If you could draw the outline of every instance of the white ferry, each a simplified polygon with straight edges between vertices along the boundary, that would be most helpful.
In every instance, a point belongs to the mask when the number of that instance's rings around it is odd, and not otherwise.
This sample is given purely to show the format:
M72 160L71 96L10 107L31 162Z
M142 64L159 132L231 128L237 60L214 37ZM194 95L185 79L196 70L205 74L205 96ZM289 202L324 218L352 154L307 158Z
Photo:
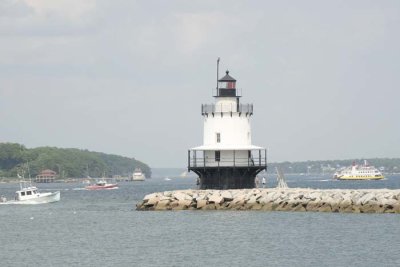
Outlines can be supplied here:
M334 179L343 180L376 180L383 179L384 177L382 173L377 169L373 166L368 165L367 161L365 160L363 165L357 165L353 161L353 165L349 167L344 168L334 173Z
M143 181L145 180L145 176L143 172L142 172L140 168L136 168L133 173L132 177L132 181Z

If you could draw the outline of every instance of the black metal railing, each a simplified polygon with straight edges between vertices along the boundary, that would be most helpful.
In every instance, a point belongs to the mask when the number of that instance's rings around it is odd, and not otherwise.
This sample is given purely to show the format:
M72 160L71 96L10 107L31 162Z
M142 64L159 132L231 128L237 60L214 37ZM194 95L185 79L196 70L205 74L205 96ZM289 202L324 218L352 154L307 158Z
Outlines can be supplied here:
M230 104L223 103L219 104L202 104L201 107L201 111L202 115L205 115L219 113L229 113L234 112L241 113L249 115L253 115L253 104L238 104L232 103Z
M218 160L212 157L212 158L208 157L204 157L204 151L194 151L188 150L188 168L218 167L266 167L267 163L267 154L266 149L262 150L252 150L252 153L250 157L236 157L234 151L231 159L221 158ZM196 152L200 152L202 154L198 156Z

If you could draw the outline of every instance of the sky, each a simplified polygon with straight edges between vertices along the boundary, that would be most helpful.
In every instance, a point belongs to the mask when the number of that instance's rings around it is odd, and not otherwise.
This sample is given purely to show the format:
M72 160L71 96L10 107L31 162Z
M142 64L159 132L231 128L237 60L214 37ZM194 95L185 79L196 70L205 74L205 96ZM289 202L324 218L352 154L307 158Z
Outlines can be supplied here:
M220 57L220 74L228 69L242 91L241 103L253 103L252 132L253 144L268 148L268 162L388 157L400 157L400 0L377 1L360 0L348 1L202 1L38 0L0 0L0 142L14 142L23 144L29 148L44 146L85 149L137 158L153 167L187 167L187 149L203 144L203 119L200 113L200 104L213 103L212 91L216 84L216 59Z

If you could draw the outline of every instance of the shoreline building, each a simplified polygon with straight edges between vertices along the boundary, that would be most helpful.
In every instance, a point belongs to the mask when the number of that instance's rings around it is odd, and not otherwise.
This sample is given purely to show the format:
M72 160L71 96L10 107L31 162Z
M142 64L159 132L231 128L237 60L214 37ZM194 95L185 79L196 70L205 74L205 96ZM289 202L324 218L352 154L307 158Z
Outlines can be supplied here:
M267 153L265 148L253 145L251 141L251 132L250 119L253 114L253 104L244 104L240 103L241 94L236 87L236 80L229 75L229 71L226 71L226 75L218 80L216 91L214 95L215 100L215 104L202 104L201 111L204 121L203 145L193 148L188 151L188 170L196 173L199 177L199 189L231 189L254 188L256 175L267 168ZM218 64L217 66L217 78L218 76Z
M35 181L37 183L50 183L54 182L57 176L57 174L56 172L49 169L45 169L47 170L43 170L36 176Z

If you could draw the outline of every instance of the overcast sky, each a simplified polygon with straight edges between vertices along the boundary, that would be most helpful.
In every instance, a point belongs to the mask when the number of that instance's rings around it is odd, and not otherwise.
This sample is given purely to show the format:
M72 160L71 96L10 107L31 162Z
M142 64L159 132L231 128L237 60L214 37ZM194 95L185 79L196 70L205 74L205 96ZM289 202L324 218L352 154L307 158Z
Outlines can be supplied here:
M41 146L71 147L134 157L154 167L185 167L187 163L187 149L202 144L203 121L200 112L201 103L213 103L212 90L216 84L216 58L221 57L221 73L228 68L242 90L242 103L254 103L254 115L252 119L253 144L267 147L270 162L383 157L400 157L400 1L188 1L0 0L0 142L19 142L30 148Z

